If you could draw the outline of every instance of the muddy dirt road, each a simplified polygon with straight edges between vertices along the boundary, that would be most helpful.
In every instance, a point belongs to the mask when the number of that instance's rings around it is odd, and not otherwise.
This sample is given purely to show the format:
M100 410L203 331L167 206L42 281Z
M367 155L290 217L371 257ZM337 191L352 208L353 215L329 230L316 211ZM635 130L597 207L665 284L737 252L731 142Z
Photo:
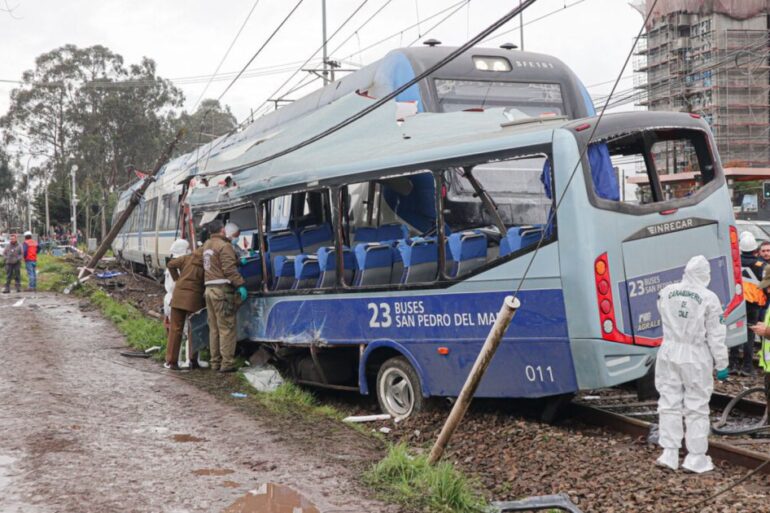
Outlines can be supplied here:
M5 513L104 512L221 512L246 496L247 492L275 482L296 489L321 512L376 512L393 510L359 496L350 478L353 471L342 461L333 457L333 444L317 451L303 450L270 427L270 418L255 420L194 386L163 371L158 364L143 360L129 360L119 355L123 337L94 311L80 311L78 298L47 294L0 295L0 344L3 356L0 373L0 510ZM13 306L22 297L24 303Z

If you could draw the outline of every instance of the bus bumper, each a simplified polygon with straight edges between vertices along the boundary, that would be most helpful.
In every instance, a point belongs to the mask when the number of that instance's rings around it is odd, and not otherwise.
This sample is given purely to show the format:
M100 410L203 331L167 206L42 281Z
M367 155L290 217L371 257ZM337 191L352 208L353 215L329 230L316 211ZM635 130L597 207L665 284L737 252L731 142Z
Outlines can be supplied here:
M578 386L580 390L605 388L636 380L644 376L652 365L657 349L635 345L614 343L597 339L572 339L570 343L573 357Z

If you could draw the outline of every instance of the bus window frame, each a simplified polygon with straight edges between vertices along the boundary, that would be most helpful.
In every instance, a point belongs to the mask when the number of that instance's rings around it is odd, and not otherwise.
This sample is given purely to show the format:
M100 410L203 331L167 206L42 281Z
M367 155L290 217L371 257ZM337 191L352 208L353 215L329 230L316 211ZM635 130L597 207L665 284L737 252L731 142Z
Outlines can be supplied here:
M448 288L512 260L534 251L538 245L531 245L490 261L459 277L448 277L444 268L446 236L444 226L442 187L445 183L444 172L449 168L480 165L502 160L508 160L535 155L542 155L551 162L552 206L555 212L557 201L556 179L555 172L556 167L551 142L513 148L484 154L470 155L445 161L417 164L397 170L392 169L376 170L345 177L343 182L338 178L318 182L312 187L303 186L285 187L271 191L269 196L256 197L253 202L257 204L259 249L263 268L263 276L267 276L266 245L266 225L265 212L269 211L268 204L271 199L295 193L327 189L330 195L337 270L337 283L334 287L275 290L269 290L269 283L273 280L264 280L260 297L274 297L320 295L334 293L361 293L420 290L438 290ZM431 171L436 182L436 201L440 207L437 211L437 229L439 257L437 279L431 282L354 286L343 283L343 271L342 248L345 236L343 223L345 206L342 201L343 189L351 184L417 174ZM543 239L540 249L558 240L558 215L552 218L551 236Z
M577 146L582 155L580 162L582 168L585 187L589 202L595 208L631 215L641 216L673 209L685 208L696 205L725 185L726 181L721 162L714 150L716 145L712 135L709 131L699 126L663 125L655 126L629 127L627 133L659 131L660 130L677 130L698 132L703 135L705 143L705 150L709 153L713 167L714 176L711 181L703 185L690 196L682 198L675 198L668 200L656 200L650 203L640 205L605 199L599 197L594 188L588 156L584 149L586 144L596 144L624 133L620 130L601 134L599 138L595 136L589 143L587 136L570 128ZM653 176L650 180L650 186L653 192L653 198L662 198L663 194L656 168L652 163ZM652 143L648 140L646 144L645 154L649 153Z

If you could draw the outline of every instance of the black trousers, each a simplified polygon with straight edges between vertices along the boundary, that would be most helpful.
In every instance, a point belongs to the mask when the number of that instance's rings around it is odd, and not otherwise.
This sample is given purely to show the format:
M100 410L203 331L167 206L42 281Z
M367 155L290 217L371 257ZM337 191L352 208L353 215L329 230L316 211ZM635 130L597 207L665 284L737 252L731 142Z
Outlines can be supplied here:
M753 367L753 355L754 351L755 333L749 327L759 322L762 308L753 303L746 303L747 317L747 342L741 345L730 348L729 353L730 368L737 370L742 370L748 372L752 371ZM742 350L742 355L739 354Z
M9 288L12 280L14 280L17 289L21 288L20 287L21 277L20 269L21 263L17 262L12 264L6 263L6 278L5 287Z

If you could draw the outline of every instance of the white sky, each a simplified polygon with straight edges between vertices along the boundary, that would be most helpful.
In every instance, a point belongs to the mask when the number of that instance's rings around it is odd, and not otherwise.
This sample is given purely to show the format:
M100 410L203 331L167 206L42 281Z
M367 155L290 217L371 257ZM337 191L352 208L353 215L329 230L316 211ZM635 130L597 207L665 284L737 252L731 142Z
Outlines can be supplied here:
M0 55L0 80L18 80L24 70L33 68L35 56L69 43L83 47L99 43L124 56L127 63L137 62L144 56L155 59L160 77L172 79L212 74L253 4L253 0L0 0L15 8L12 16L0 11L0 31L3 35L4 48ZM554 55L569 65L587 86L613 80L617 76L643 19L625 0L540 0L525 12L525 22L555 11L559 12L525 27L525 49ZM305 0L295 14L249 68L261 68L305 60L321 45L321 0ZM392 0L376 19L329 58L340 59L402 29L423 19L453 4L457 0ZM447 45L459 45L515 6L515 0L471 0L469 6L461 9L438 28L426 34L427 30L443 18L445 14L421 24L422 40L433 36ZM241 68L294 5L296 0L261 0L220 72L235 72ZM239 121L261 105L290 73L240 79L221 101L231 106ZM416 27L350 59L360 63L368 63L381 57L390 49L407 45L420 36ZM363 0L327 0L329 36ZM369 0L363 8L329 45L334 48L345 39L387 0ZM187 110L194 106L205 85L204 79L174 81L185 93ZM0 82L0 116L7 111L12 83ZM230 81L212 82L206 97L218 97ZM507 41L519 43L519 30L487 44L493 47ZM608 93L611 83L589 88L593 96ZM620 83L619 90L630 88L633 81L626 79ZM517 19L502 30L519 27ZM630 64L624 75L631 76Z

